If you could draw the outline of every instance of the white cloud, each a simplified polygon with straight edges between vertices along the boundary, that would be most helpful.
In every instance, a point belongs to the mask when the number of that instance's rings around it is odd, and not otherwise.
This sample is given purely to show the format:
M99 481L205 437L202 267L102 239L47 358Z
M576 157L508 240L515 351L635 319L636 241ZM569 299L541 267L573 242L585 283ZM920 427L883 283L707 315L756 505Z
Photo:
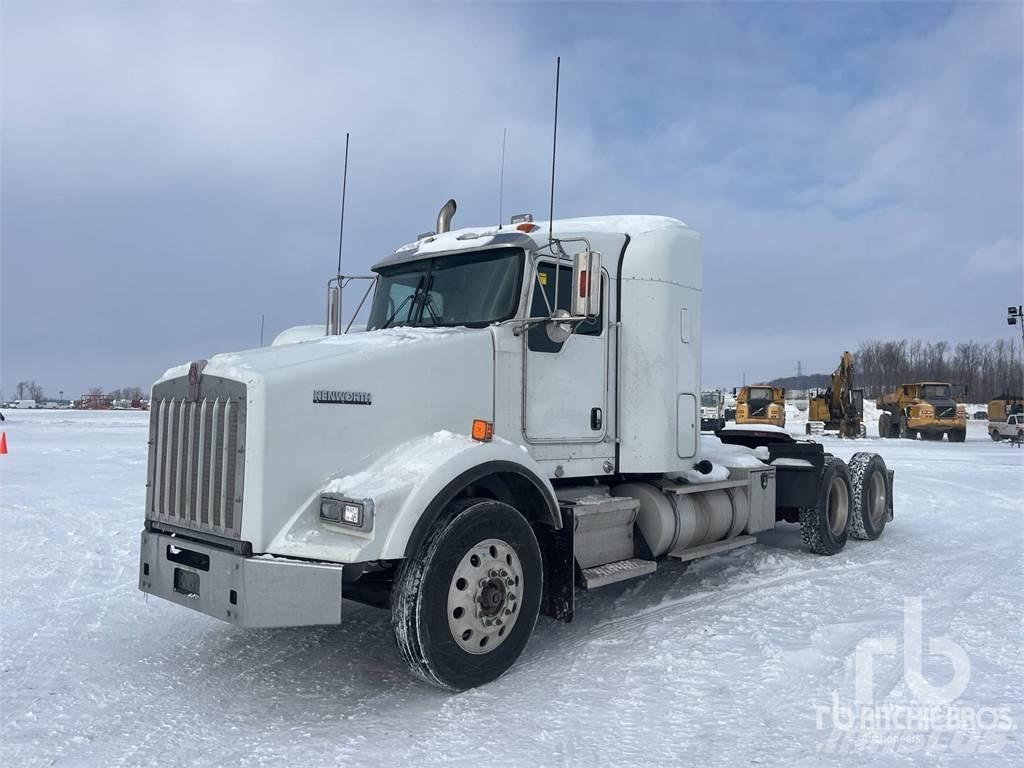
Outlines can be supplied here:
M1021 268L1006 257L1022 241L1021 6L1012 4L956 7L901 34L891 29L870 43L844 35L849 14L873 13L874 6L790 7L786 23L750 7L648 6L610 26L602 21L614 8L568 6L549 30L517 7L302 5L3 6L3 203L5 376L78 377L88 383L131 384L140 364L152 375L169 362L248 342L239 319L268 311L268 329L319 318L321 276L332 263L344 132L353 132L346 260L356 270L431 225L438 205L451 194L459 200L458 222L492 221L496 215L498 156L502 128L509 128L504 211L546 215L553 58L564 56L556 212L565 215L640 211L673 214L704 231L706 248L705 373L724 385L748 369L787 372L796 358L829 360L864 337L915 333L985 338L992 328L978 293L985 266L961 274L965 260L1004 265L1021 285ZM130 325L162 332L134 335L128 357L90 310L144 292ZM32 327L10 318L30 317L44 300L58 307ZM959 299L938 309L932 297L953 291ZM81 326L81 336L62 340L54 329ZM75 274L76 281L52 285L52 274ZM47 352L34 334L56 338Z

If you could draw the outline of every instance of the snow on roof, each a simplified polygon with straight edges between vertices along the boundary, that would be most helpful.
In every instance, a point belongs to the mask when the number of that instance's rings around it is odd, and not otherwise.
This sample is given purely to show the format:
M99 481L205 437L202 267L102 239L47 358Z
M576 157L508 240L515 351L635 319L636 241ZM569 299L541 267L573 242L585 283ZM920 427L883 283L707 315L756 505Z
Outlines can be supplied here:
M524 233L510 226L467 227L429 236L401 246L393 253L376 264L374 268L383 264L415 259L427 255L479 249L491 245L517 245L538 248L547 244L550 224L546 221L533 222L535 228L529 233ZM555 238L573 235L602 234L610 235L621 234L634 238L645 233L679 230L688 230L695 238L700 235L683 222L670 217L651 215L609 215L555 220L553 230Z

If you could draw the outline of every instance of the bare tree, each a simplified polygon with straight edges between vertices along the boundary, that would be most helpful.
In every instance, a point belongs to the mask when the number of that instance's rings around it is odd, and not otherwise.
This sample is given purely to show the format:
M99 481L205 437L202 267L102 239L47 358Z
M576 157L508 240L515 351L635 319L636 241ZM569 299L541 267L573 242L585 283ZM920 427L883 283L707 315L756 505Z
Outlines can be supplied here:
M946 341L932 342L891 340L887 341L869 341L861 344L855 357L859 381L868 396L878 396L892 391L901 384L919 381L946 381L959 386L965 399L975 402L985 402L1002 394L1024 394L1024 364L1015 344L1004 340L988 343L969 341L952 346Z

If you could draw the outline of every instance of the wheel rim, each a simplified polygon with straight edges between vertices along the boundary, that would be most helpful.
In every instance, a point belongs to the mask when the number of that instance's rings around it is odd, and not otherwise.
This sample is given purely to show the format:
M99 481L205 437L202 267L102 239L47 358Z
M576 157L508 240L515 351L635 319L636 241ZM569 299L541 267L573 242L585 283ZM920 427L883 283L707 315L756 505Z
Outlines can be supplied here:
M881 472L875 471L871 476L868 491L869 518L872 526L876 528L881 523L886 507L886 484Z
M486 539L467 550L454 572L449 586L447 606L449 627L453 638L462 650L474 654L486 654L500 646L510 634L519 614L519 604L524 585L523 571L518 555L510 545L500 539Z
M832 480L828 501L828 522L833 536L839 536L845 529L847 524L849 503L847 487L841 478L837 477Z

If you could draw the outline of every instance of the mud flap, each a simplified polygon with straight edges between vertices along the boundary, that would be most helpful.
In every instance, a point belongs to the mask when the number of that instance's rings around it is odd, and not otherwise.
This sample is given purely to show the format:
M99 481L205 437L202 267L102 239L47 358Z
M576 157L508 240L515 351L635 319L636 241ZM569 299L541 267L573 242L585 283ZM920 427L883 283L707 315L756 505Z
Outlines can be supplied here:
M574 545L575 521L575 514L571 507L563 507L561 511L562 519L562 526L560 530L544 529L538 537L541 549L544 566L544 592L540 609L542 614L566 623L572 622L574 615L576 569Z

